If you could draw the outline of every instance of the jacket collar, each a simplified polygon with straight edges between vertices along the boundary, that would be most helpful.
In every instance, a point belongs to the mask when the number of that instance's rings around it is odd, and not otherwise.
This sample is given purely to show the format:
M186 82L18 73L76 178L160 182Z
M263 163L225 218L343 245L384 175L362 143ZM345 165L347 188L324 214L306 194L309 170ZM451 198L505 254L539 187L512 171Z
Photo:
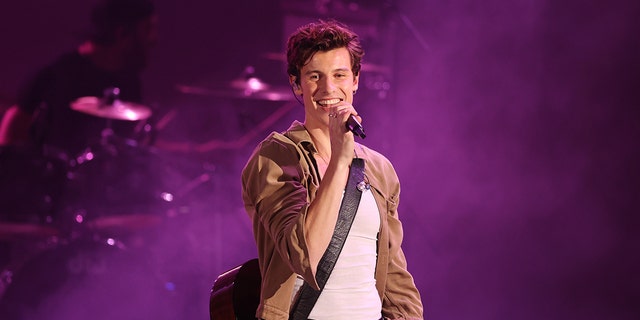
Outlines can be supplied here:
M283 134L293 141L299 147L310 153L315 153L317 150L309 133L304 125L296 119ZM371 163L372 159L370 154L370 150L364 146L356 142L355 145L355 153L357 157L365 160L365 173L372 187L378 187L382 181L379 181L377 175L373 174L368 167Z
M308 152L314 153L318 151L317 150L309 133L306 128L302 123L297 120L295 120L287 130L283 134L293 141L299 147Z

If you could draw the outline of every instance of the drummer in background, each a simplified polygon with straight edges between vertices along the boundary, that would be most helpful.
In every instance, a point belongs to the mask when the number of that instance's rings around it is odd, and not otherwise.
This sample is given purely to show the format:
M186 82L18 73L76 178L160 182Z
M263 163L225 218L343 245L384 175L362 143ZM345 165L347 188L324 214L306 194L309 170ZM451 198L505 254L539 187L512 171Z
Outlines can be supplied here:
M72 110L70 106L77 98L87 96L103 97L105 89L112 87L120 89L119 99L138 103L142 100L140 73L146 66L149 54L157 39L157 33L155 7L151 0L102 0L93 8L91 17L92 29L88 40L82 43L73 51L62 55L52 63L38 71L32 79L24 85L18 95L17 104L7 110L0 124L0 145L22 145L38 147L49 146L73 156L92 143L99 141L103 129L110 127L116 136L129 137L133 134L136 123L117 120L107 120Z

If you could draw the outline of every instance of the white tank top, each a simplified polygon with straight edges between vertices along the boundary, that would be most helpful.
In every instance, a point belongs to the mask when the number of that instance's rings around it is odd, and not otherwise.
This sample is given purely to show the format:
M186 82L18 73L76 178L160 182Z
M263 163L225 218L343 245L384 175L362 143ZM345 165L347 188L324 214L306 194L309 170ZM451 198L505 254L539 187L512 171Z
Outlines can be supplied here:
M382 304L375 286L375 270L377 254L377 237L380 226L380 215L371 190L365 190L362 195L360 203L352 226L333 270L323 290L310 314L309 319L323 320L328 319L356 319L369 320L380 319ZM294 290L293 298L303 283L303 279L299 275Z

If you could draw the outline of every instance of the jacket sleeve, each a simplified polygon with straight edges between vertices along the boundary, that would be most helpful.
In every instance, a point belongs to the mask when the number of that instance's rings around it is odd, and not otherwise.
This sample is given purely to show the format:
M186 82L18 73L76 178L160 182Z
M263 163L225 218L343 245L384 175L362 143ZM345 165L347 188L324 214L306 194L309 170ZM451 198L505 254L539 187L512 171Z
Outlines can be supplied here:
M389 254L386 284L383 296L383 317L386 319L423 319L423 306L421 300L420 294L416 287L412 276L407 269L407 263L401 246L403 238L403 228L398 216L398 210L400 188L398 178L392 166L388 162L388 167L385 171L387 176L386 182L389 193L387 200L387 218L389 234Z
M275 244L275 250L282 260L288 263L291 271L303 276L306 281L313 285L317 286L310 267L307 246L304 235L304 224L309 203L307 189L304 182L310 175L300 166L300 156L294 145L274 139L266 139L256 150L249 160L242 173L243 193L243 199L248 212L252 217L255 236L259 238L269 237L272 241L262 241L257 238L257 244L270 242ZM257 248L261 254L269 255L269 248Z

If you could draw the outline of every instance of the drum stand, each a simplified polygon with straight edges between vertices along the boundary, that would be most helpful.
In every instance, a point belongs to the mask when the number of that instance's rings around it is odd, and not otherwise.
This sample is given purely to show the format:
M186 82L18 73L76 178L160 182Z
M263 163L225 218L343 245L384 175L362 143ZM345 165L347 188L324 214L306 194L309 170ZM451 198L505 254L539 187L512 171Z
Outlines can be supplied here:
M23 265L28 262L39 254L58 245L60 239L56 236L52 236L42 241L37 241L33 242L27 241L13 241L11 245L10 254L10 262L0 270L0 302L11 284L16 273L19 272Z

